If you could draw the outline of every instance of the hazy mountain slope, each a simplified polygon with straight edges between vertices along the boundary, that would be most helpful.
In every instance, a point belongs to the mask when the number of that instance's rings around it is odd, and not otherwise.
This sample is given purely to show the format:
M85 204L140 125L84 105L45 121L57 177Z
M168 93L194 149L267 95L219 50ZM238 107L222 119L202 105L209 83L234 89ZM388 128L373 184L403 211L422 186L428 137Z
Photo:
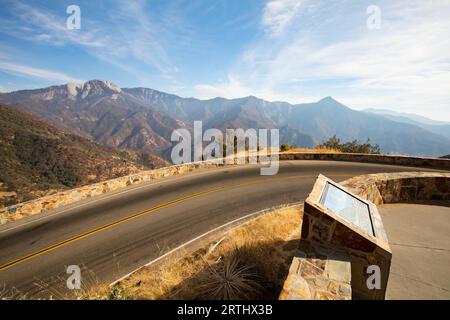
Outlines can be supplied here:
M153 107L174 115L178 114L187 123L202 119L205 127L216 127L221 129L226 127L259 128L289 128L280 131L281 143L288 143L309 146L322 142L335 134L345 141L354 139L365 140L369 138L375 143L379 144L384 152L390 152L421 155L440 156L450 151L450 140L427 131L416 125L393 121L381 116L353 110L338 102L330 97L325 98L315 103L293 105L283 102L270 102L254 97L235 99L214 98L209 100L185 99L173 95L169 95L149 89L123 89ZM296 135L299 139L289 139Z
M441 121L438 121L412 114L397 113L397 112L387 110L367 109L363 110L370 113L377 114L383 116L388 119L399 122L411 124L417 126L434 133L445 137L450 140L450 123Z
M81 137L53 127L22 111L0 104L0 206L23 201L56 190L75 187L120 176L137 172L142 169L148 168L145 163L157 161L157 159L147 157L132 151L123 151L101 146ZM166 164L160 161L159 165Z
M399 112L387 109L382 109L368 108L363 110L363 111L377 114L382 115L387 115L391 116L396 117L399 119L408 120L415 124L438 125L450 125L450 122L431 119L423 116L412 113L409 113Z
M356 111L349 108L338 102L330 97L327 97L316 103L299 105L292 109L290 114L288 123L292 126L310 134L315 138L319 140L323 140L328 138L335 134L343 140L350 140L354 139L363 140L370 138L372 142L379 144L383 152L392 152L410 154L436 156L440 156L447 153L450 148L450 140L438 135L434 134L414 125L392 121L382 116Z
M154 110L140 100L124 92L119 88L104 80L92 80L80 85L70 84L35 90L24 90L0 95L0 101L13 105L24 111L29 112L57 126L85 136L105 145L115 147L132 148L151 153L158 154L171 146L170 135L174 129L186 127L183 122L172 117L165 113Z
M314 147L314 142L311 136L306 133L290 127L286 124L281 123L286 120L281 109L290 106L287 102L268 102L252 96L238 99L231 99L217 98L206 100L201 100L193 98L182 98L178 96L169 94L146 88L127 88L122 91L124 91L143 101L153 108L167 113L173 116L181 119L192 127L195 121L202 120L204 130L211 128L216 128L223 131L227 128L240 128L244 129L253 128L257 129L262 128L270 129L275 128L280 128L280 143L286 143L306 147Z
M372 142L379 144L383 152L436 156L441 156L450 152L450 140L415 124L391 120L384 116L353 110L329 97L314 103L292 105L285 102L269 102L252 96L238 99L217 98L206 100L191 98L185 98L146 88L129 88L121 89L106 81L95 80L79 85L68 85L35 90L26 90L0 95L0 101L6 101L50 121L59 126L86 135L105 145L133 148L164 155L170 154L170 135L174 129L183 127L191 129L195 120L203 120L203 129L214 128L222 129L231 128L280 128L280 142L309 147L322 142L335 134L344 141L356 139L363 140L370 138Z

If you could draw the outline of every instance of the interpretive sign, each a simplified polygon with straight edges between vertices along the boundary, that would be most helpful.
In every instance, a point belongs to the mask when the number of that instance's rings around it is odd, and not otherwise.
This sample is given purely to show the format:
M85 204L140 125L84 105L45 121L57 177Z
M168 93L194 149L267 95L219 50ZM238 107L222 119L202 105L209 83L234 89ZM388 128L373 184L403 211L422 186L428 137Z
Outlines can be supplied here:
M319 175L310 194L305 201L301 235L302 242L319 247L327 247L331 250L343 250L348 253L351 259L351 283L352 297L359 299L384 299L388 280L392 254L380 215L375 204L356 195L344 187L322 175ZM373 287L367 287L368 275L375 266L380 272L379 286Z
M369 234L375 236L369 205L365 202L359 199L331 183L327 182L321 197L320 203L343 218L357 226Z

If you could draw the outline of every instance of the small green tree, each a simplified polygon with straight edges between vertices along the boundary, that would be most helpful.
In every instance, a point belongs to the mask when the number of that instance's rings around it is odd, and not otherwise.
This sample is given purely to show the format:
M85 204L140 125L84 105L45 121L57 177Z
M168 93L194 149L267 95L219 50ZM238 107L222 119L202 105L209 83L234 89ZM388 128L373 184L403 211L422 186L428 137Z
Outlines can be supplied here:
M282 144L280 147L280 152L284 152L289 150L290 148L291 150L291 146L288 144Z
M365 143L361 143L356 139L348 142L342 143L339 138L335 135L323 143L318 145L317 148L322 148L338 150L345 153L355 153L376 154L381 154L381 149L379 145L371 143L369 138Z
M323 143L318 145L317 147L323 149L332 149L339 150L340 146L341 146L340 141L340 139L336 137L336 135L333 136Z

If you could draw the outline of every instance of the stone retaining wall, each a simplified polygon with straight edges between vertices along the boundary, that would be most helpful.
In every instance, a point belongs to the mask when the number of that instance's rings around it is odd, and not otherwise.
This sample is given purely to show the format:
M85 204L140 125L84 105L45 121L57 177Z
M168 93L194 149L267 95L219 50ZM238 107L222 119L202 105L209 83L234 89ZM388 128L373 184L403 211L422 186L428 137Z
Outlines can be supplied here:
M418 157L400 156L386 155L364 154L342 153L305 153L288 152L286 153L280 153L280 160L312 160L335 161L362 162L360 163L372 163L407 166L436 169L450 171L450 159L449 159Z
M223 166L213 161L207 162L200 162L178 165L151 170L98 183L58 193L0 209L0 224L4 224L8 222L15 221L27 216L46 212L80 200L124 188L128 186L160 178L179 174L192 171L199 168L206 168ZM279 160L316 160L366 162L385 164L412 166L450 170L450 159L420 158L398 156L380 155L353 154L335 153L306 153L288 152L279 154Z
M47 196L0 209L0 224L4 224L8 222L15 221L27 216L46 212L50 210L64 206L81 200L124 188L128 186L150 181L156 179L180 174L192 171L196 169L217 167L222 165L212 161L206 162L206 161L166 167L158 169L144 171L139 173L109 180L57 193Z
M411 202L429 200L450 200L450 173L430 172L401 172L397 173L393 173L371 174L359 176L344 181L341 185L345 187L355 194L365 199L378 205L386 203Z

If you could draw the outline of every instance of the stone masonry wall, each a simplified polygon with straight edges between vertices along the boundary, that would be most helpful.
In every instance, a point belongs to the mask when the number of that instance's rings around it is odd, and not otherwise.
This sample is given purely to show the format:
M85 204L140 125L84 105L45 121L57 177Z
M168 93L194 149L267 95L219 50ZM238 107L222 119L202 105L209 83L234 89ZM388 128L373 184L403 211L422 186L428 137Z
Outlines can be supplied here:
M206 168L223 166L213 161L207 162L200 162L171 166L153 170L144 171L140 173L109 180L102 182L66 191L3 208L0 208L0 225L31 215L48 212L50 210L84 199L109 192L125 188L128 186L156 179L192 171L199 168ZM446 159L424 158L405 157L399 156L354 154L332 153L327 154L323 153L288 153L279 153L279 160L320 160L343 161L366 162L435 168L450 170L450 160Z
M24 217L41 213L45 213L50 210L57 208L88 198L103 194L109 192L122 189L128 186L150 181L156 179L184 173L192 171L196 169L217 167L221 165L212 161L208 162L207 161L171 166L158 169L144 171L139 173L109 180L57 193L47 196L0 209L0 225L13 221L18 220Z
M378 205L387 203L410 202L428 200L450 200L450 173L430 172L401 172L397 173L391 173L373 174L358 176L344 181L341 185L347 188L352 192L361 197Z
M378 211L373 204L370 209L372 217L374 231L377 236L370 232L356 228L349 222L327 208L320 204L323 189L330 180L320 174L309 196L305 201L304 212L301 235L302 241L305 240L309 241L315 245L319 245L342 249L349 254L351 262L351 275L352 297L363 299L383 299L385 294L385 289L387 284L391 258L392 256ZM383 290L367 290L365 274L366 268L374 263L380 267L382 276L381 283ZM375 222L380 219L380 223Z
M299 244L299 248L294 256L288 275L279 298L281 300L350 300L352 297L351 280L351 261L350 257L345 251L316 244L310 242L302 239Z
M388 155L366 154L340 153L316 153L289 152L285 153L280 153L280 160L312 160L335 161L342 161L366 163L373 163L393 165L397 165L437 169L450 171L450 159L432 158L420 157L398 156Z

